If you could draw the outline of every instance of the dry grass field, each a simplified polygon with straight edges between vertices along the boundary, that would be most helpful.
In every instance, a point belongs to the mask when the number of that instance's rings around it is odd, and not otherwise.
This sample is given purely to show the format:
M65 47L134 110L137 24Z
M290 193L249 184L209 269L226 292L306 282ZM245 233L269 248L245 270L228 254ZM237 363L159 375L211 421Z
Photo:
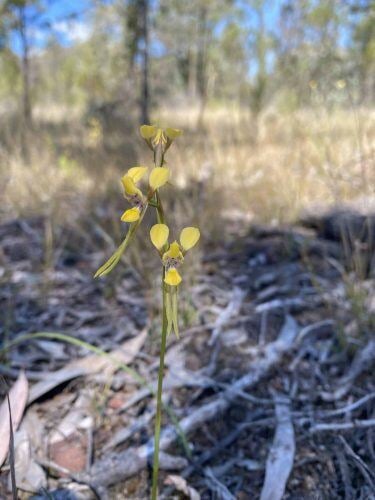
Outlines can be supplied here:
M223 108L206 110L203 127L196 127L198 110L181 109L163 109L155 113L155 122L175 126L184 130L184 135L170 155L169 164L174 172L174 181L181 189L181 196L173 201L175 207L184 206L184 196L197 197L195 217L206 217L209 231L218 229L212 217L213 207L228 218L275 223L295 221L306 208L336 205L355 200L360 204L361 199L369 202L375 191L375 111L366 109L348 110L307 110L283 115L270 109L255 119L237 109ZM109 195L120 194L119 176L130 166L149 162L148 153L138 136L136 124L129 120L125 122L120 110L110 114L100 110L88 116L52 109L37 113L38 119L31 140L29 160L25 163L17 144L17 127L5 126L2 131L4 145L0 152L0 173L3 189L2 216L45 213L66 218L71 210L71 214L92 217L91 206ZM197 213L203 202L205 209Z

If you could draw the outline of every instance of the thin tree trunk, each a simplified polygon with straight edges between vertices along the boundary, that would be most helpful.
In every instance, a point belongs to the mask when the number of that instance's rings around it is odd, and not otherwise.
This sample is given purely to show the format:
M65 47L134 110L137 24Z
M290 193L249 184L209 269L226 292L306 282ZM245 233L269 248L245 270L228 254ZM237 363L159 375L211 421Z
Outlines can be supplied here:
M188 54L188 95L191 100L193 100L196 98L197 90L197 58L195 49L191 48Z
M142 40L143 44L142 49L142 57L141 80L140 116L141 124L146 124L150 123L149 114L149 41L148 11L149 5L149 0L141 0L140 7L141 22L142 26Z
M197 123L199 129L203 124L203 119L207 98L206 66L207 64L207 7L203 6L199 9L198 32L198 40L197 63L197 87L199 94L200 102L200 106Z
M30 94L30 74L29 51L29 47L26 30L26 20L24 7L20 7L19 12L19 25L20 35L22 50L22 79L23 83L22 94L23 116L24 124L26 129L30 129L32 122L32 112Z

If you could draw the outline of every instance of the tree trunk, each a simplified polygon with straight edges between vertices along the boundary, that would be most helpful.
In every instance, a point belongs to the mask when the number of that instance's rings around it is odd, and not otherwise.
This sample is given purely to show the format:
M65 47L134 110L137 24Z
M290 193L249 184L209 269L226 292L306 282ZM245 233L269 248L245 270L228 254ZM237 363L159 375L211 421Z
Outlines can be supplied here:
M149 112L149 41L148 16L149 0L140 0L140 12L142 31L142 49L141 54L142 58L141 77L141 85L140 108L140 118L141 124L146 124L150 123Z
M30 94L30 75L29 52L29 47L26 30L27 29L26 22L25 12L24 7L20 7L19 12L19 25L20 35L22 50L22 80L23 84L22 91L22 104L24 125L26 129L30 129L32 122L32 112Z
M197 59L197 70L196 74L197 80L197 88L199 95L200 105L197 123L198 128L202 127L203 123L203 119L207 98L207 84L206 79L207 71L206 73L207 57L207 6L203 6L199 9L198 30L197 38L198 42Z

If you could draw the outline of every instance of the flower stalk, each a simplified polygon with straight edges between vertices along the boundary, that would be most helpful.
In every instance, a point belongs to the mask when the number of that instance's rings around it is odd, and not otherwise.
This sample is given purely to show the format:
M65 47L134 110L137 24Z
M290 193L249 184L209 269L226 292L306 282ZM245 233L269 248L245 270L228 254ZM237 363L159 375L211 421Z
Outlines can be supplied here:
M118 248L106 263L102 265L96 273L95 277L107 275L117 266L123 253L131 242L142 223L148 206L154 208L156 213L156 223L151 227L150 234L151 242L158 252L162 266L162 322L157 391L156 396L156 407L151 500L157 500L158 492L159 460L161 426L163 405L162 398L166 348L168 335L173 331L179 338L178 317L178 289L182 279L179 269L183 263L186 252L196 245L200 237L200 231L194 227L186 227L180 232L179 241L168 242L170 230L167 224L159 190L166 185L170 177L170 169L165 166L165 155L172 143L182 132L177 129L168 128L164 130L151 125L143 125L140 129L141 135L153 153L154 165L148 176L148 192L144 194L138 185L148 172L148 168L144 166L138 166L130 168L121 179L125 198L131 207L126 210L121 217L121 221L130 224L125 238Z
M162 394L164 374L165 358L167 335L166 295L166 286L164 282L164 276L165 272L163 268L162 277L162 295L163 299L162 304L163 308L162 313L162 325L161 340L159 360L158 379L156 409L154 436L154 449L153 466L152 481L151 500L157 500L158 488L159 465L160 443L161 424L162 416Z

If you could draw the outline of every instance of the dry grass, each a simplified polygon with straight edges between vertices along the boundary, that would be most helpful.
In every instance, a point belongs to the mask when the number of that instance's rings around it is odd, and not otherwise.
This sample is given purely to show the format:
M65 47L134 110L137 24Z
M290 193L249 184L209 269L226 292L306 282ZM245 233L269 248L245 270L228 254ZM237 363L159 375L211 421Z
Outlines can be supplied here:
M203 134L193 133L195 113L174 113L174 125L189 129L178 150L183 153L189 150L188 157L176 154L173 165L183 182L187 174L197 178L211 169L212 182L223 195L220 201L226 210L243 213L246 217L258 220L281 222L294 220L304 208L313 204L338 204L361 197L372 197L375 192L375 112L366 110L352 111L337 110L331 113L325 110L313 111L301 111L286 115L269 111L260 116L258 128L245 115L238 112L218 110L206 114L206 128ZM166 123L170 117L170 112L160 113L161 122ZM255 138L256 127L258 132Z
M155 114L155 121L184 129L185 135L169 153L169 163L175 172L174 181L181 189L181 196L169 200L176 213L191 211L191 217L205 222L212 233L219 229L213 216L219 206L225 217L277 223L294 220L307 206L340 203L359 198L373 199L375 188L375 111L361 110L303 110L285 115L269 110L260 116L256 125L249 115L236 109L224 108L206 111L203 128L196 129L197 110L180 109L174 110L164 108ZM6 145L0 152L0 178L4 191L3 216L16 216L22 214L52 212L65 219L85 214L109 195L118 193L115 210L120 213L122 201L118 179L122 171L136 162L150 164L149 152L138 138L135 124L98 117L77 119L77 113L70 113L70 118L58 121L56 111L49 110L50 122L38 111L40 121L31 141L30 159L26 165L13 141L11 129L3 130Z

